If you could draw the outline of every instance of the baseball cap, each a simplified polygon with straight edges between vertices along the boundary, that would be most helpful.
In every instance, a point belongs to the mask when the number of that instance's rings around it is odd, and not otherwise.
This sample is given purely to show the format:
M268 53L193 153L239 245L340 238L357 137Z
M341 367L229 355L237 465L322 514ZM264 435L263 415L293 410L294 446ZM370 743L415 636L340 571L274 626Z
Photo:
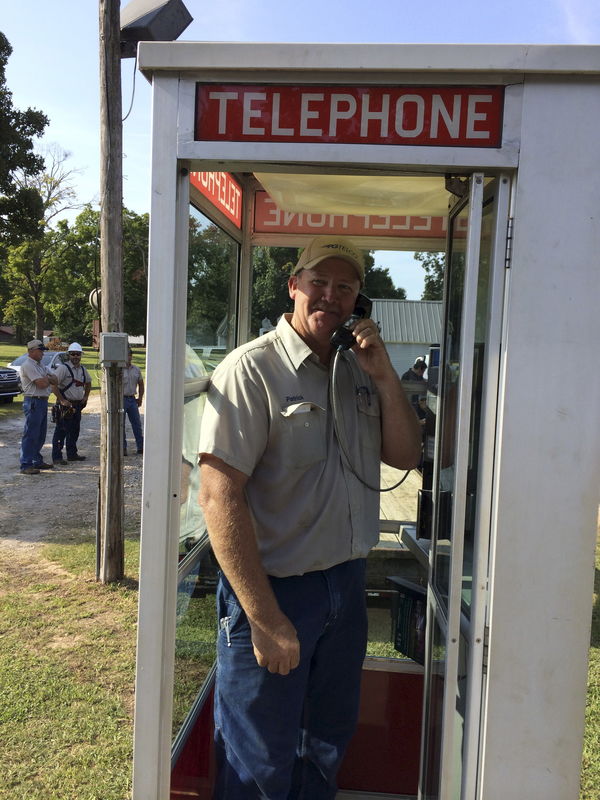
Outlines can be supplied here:
M298 261L291 274L293 275L304 269L310 269L325 259L333 257L345 260L355 268L362 285L365 274L364 259L362 253L351 240L345 237L316 236L303 250Z
M72 343L68 346L68 352L82 352L82 348L80 344L76 342Z
M43 342L38 339L30 340L27 344L27 349L29 350L38 349L43 350L47 350L47 349L43 344Z

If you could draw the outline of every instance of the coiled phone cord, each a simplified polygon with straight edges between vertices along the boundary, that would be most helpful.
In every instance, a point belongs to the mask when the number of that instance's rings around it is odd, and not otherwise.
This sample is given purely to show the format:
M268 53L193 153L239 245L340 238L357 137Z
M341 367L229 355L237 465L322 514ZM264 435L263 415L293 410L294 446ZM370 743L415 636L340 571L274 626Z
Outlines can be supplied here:
M329 384L329 396L333 419L334 429L340 448L349 468L361 483L371 490L379 492L384 492L391 491L399 487L406 479L411 471L410 469L406 471L404 475L397 483L390 487L386 488L382 488L379 486L374 486L362 477L353 464L348 452L347 442L342 422L344 417L337 399L336 387L340 354L343 348L339 348L335 351L330 383Z

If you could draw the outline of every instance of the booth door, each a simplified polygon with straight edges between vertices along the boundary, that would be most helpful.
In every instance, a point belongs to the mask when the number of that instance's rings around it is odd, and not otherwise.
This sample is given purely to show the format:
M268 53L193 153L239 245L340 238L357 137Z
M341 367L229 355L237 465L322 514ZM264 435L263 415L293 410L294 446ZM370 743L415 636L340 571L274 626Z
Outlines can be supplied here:
M433 522L431 534L423 733L419 800L444 800L476 797L477 761L485 664L486 582L496 408L510 182L506 176L487 181L482 174L475 174L467 181L454 185L459 195L449 217L444 307L444 329L437 386L430 386L429 404L436 413L436 441L433 482Z

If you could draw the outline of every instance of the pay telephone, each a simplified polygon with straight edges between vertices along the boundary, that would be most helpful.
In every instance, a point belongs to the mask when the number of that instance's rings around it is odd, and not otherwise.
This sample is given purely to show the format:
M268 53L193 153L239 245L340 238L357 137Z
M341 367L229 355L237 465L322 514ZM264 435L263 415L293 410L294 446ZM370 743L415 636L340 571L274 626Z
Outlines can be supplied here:
M361 319L370 317L372 308L372 302L365 294L358 294L354 310L349 319L336 329L332 335L330 341L337 351L349 349L354 345L356 340L352 334L352 331L357 322Z

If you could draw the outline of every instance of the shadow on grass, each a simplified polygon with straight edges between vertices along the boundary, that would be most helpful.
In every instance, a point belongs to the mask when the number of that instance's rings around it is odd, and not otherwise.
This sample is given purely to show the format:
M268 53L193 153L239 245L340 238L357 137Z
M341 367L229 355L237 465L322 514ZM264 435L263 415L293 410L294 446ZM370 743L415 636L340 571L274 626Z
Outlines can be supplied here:
M51 534L43 541L43 554L45 558L59 564L68 571L76 575L92 575L96 578L98 561L96 537L95 532L89 529L72 528ZM138 574L139 564L140 544L139 533L126 532L124 538L124 577L117 581L111 582L110 586L119 587L136 592L139 587L139 578Z

